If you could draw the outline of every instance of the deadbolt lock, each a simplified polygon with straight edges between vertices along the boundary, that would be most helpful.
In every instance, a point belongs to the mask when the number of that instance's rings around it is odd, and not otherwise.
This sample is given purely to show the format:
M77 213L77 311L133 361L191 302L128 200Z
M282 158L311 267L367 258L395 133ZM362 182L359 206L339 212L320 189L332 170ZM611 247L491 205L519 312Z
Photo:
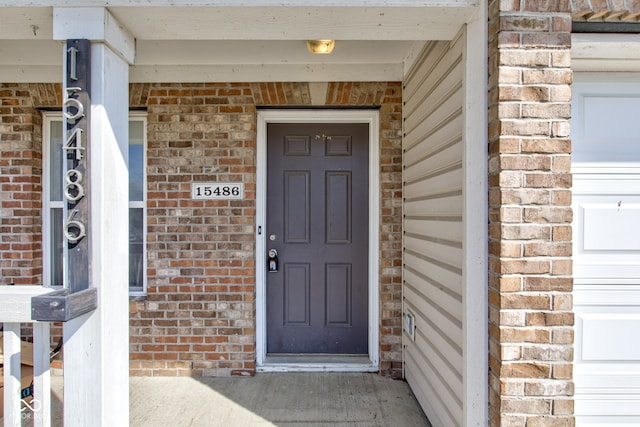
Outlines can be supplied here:
M273 272L271 273L277 272L279 267L278 262L277 251L274 249L270 249L268 252L268 261L267 259L268 272Z

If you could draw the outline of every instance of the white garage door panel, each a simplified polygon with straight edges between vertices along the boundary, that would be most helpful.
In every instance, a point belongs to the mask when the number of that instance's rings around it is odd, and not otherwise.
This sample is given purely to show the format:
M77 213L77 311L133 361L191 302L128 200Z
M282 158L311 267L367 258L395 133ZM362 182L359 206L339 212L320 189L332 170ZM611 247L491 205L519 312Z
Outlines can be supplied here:
M598 195L604 196L609 195L614 197L640 195L640 189L637 185L638 178L640 175L640 164L629 164L605 163L596 165L592 164L572 165L572 171L574 174L573 190L574 194L583 195Z
M603 400L608 395L631 395L638 394L640 391L637 386L640 379L640 373L636 372L627 373L623 365L614 366L608 369L603 366L594 365L585 369L579 369L575 376L580 382L580 391L582 394L599 395ZM640 411L640 407L636 410Z
M584 251L594 250L599 251L640 250L640 204L631 204L619 202L617 203L584 204L580 206L584 211L584 228L590 232L584 234Z
M574 374L575 388L575 413L580 427L591 424L602 426L610 422L617 426L626 421L637 426L640 421L640 345L637 338L640 327L640 285L600 285L576 285L574 290L575 294L574 309L576 316L576 348Z
M640 306L640 285L618 285L595 283L587 285L576 283L574 287L574 309L581 311L588 311L587 307L601 307L605 310L607 307L624 306Z
M629 361L640 360L640 345L629 344L629 338L635 336L640 329L640 313L619 314L615 313L583 313L579 314L582 325L582 361Z
M637 141L637 135L640 134L640 122L637 117L637 113L640 108L640 96L608 96L604 94L596 95L583 95L582 101L586 120L584 122L581 130L587 142L594 143L612 141L623 143L632 143ZM612 134L611 128L617 130ZM601 126L604 122L608 126Z
M573 91L571 132L572 136L573 210L574 214L573 233L575 340L574 372L576 425L581 426L640 426L640 74L603 73L597 76L576 73Z
M587 399L575 402L575 411L588 416L608 414L612 416L636 416L640 415L640 400L636 399L612 398L596 398L592 399ZM598 426L604 426L600 423L597 423ZM613 423L608 425L619 425L614 423ZM636 423L631 425L637 426L637 420ZM582 426L585 424L581 423L578 425Z
M613 275L616 279L611 279L611 283L622 283L631 282L637 279L639 266L635 265L618 265L599 264L595 261L592 263L587 262L586 264L574 261L574 283L581 283L600 282L608 278Z
M601 190L594 189L590 195L585 191L575 190L573 203L574 213L573 236L574 242L574 278L578 284L587 279L610 280L632 280L640 278L640 195L620 194L606 194ZM633 185L640 192L640 178L634 181L625 179L624 183ZM574 180L584 186L582 175L575 172ZM607 180L609 190L617 183L622 182L617 180ZM586 182L593 183L593 178Z
M640 162L640 145L637 140L640 133L640 86L637 76L625 75L626 81L619 76L611 76L611 81L607 82L604 77L598 81L589 81L589 78L581 79L578 73L573 88L572 112L574 117L572 123L572 140L578 143L573 153L573 162Z

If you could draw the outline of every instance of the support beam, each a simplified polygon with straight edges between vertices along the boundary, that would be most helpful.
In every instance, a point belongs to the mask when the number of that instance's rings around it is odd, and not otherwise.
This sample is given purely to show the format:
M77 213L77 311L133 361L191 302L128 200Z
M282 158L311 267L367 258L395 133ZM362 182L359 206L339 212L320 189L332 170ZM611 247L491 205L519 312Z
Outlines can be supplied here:
M108 46L113 52L122 57L122 59L132 64L135 58L135 38L125 27L120 24L106 8L100 7L79 7L75 8L54 8L53 17L53 40L78 39L87 39L97 42L101 42Z
M126 29L122 28L105 8L54 8L54 38L59 40L74 39L91 39L91 60L90 139L87 143L91 153L88 173L92 182L90 216L86 232L90 239L89 260L91 266L89 283L98 293L98 307L95 311L64 323L64 390L64 426L98 426L129 425L128 362L128 113L128 68L134 57L134 39Z

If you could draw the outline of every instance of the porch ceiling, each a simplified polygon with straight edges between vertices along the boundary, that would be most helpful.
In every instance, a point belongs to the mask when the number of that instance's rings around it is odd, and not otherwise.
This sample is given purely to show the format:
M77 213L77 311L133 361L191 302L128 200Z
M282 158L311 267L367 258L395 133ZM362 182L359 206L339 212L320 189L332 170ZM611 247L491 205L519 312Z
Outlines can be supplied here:
M109 10L136 38L136 63L131 69L130 81L137 82L172 81L384 81L402 79L405 65L426 40L451 40L477 8L476 2L467 0L443 0L431 2L410 0L400 1L384 0L354 1L343 7L338 1L308 2L303 6L291 6L287 1L263 0L252 2L255 6L225 6L228 2L199 1L179 2L190 6L171 6L177 2L157 0L148 2L157 6L128 6L143 4L139 1L109 1ZM0 6L4 6L0 15L0 82L55 82L61 79L62 42L52 41L53 1L31 1L32 7L18 7L22 1L0 1ZM335 51L329 55L312 55L306 51L306 39L337 39ZM64 5L79 4L86 6L102 5L105 1L65 1Z

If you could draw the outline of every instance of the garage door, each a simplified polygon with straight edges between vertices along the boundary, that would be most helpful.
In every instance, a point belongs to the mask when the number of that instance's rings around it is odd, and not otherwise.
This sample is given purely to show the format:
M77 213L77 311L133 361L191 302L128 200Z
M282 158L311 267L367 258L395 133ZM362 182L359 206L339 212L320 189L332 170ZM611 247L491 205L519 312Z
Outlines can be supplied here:
M577 73L573 87L572 122L573 158L572 170L574 175L573 201L574 217L573 231L574 251L574 307L576 315L575 358L575 413L578 426L607 426L640 425L640 73Z

